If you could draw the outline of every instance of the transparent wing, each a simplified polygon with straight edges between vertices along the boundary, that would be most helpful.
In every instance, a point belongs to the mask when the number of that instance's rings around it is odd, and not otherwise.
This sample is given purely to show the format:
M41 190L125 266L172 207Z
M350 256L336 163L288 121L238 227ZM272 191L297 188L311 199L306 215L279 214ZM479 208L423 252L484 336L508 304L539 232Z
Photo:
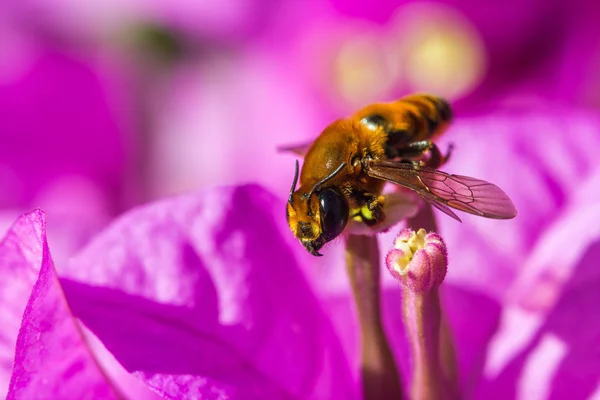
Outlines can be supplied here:
M370 163L366 174L372 177L392 182L415 191L427 201L440 210L455 219L460 220L450 208L460 210L471 214L494 219L511 219L517 215L516 209L510 198L498 187L488 182L474 178L460 175L451 175L444 172L407 163L383 161Z
M304 157L308 151L313 142L313 141L296 145L280 146L276 149L280 152L287 152L295 154L299 156Z

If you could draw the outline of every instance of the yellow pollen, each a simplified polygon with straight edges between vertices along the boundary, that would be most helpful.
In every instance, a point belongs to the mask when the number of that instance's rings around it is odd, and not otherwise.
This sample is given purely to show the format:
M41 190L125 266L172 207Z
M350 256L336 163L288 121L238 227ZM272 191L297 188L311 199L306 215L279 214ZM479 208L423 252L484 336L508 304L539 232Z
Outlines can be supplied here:
M397 258L394 262L394 269L401 275L408 273L409 269L408 267L413 258L414 254L419 250L425 248L425 241L426 231L421 228L416 233L412 232L410 238L407 240L403 240L397 239L394 245L395 248L403 252L404 256Z

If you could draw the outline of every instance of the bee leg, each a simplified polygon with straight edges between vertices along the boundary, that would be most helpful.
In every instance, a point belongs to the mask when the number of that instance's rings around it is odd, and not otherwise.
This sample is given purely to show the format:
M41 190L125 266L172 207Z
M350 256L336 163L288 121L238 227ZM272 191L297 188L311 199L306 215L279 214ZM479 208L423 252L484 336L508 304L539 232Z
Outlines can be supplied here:
M361 211L361 213L363 216L363 220L368 226L372 226L376 225L384 220L385 216L383 211L383 207L385 199L384 196L373 196L368 199L366 204Z
M444 157L444 164L448 162L454 149L454 144L452 143L451 142L448 146L446 153Z
M429 168L438 169L446 163L449 159L451 155L454 145L450 144L445 155L442 155L440 150L438 146L433 143L431 149L430 147L429 157L424 165Z
M405 129L397 130L391 130L386 126L382 127L386 132L388 136L385 146L385 153L388 158L396 158L401 157L403 151L405 147L409 142L411 137L411 133Z
M403 163L405 163L410 164L415 167L422 166L424 166L424 164L422 161L418 161L406 159L402 159L398 162Z
M421 156L431 149L435 144L431 141L425 140L427 141L420 141L414 142L407 144L401 148L397 149L398 156L402 158L413 158Z
M381 195L375 195L364 192L354 192L353 195L358 201L360 205L356 208L350 210L350 218L358 222L363 222L368 226L375 226L385 219L383 208L385 197Z

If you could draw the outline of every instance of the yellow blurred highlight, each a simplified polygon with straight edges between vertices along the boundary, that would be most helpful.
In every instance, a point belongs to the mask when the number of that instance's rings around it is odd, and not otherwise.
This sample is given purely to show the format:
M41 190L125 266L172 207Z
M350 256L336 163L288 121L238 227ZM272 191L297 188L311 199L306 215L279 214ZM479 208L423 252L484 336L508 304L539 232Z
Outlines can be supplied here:
M387 50L380 35L363 33L349 37L340 47L333 61L333 73L335 84L338 94L344 102L353 107L357 107L372 102L379 101L394 84L400 72L390 68L386 54Z
M403 65L404 77L412 90L432 92L450 99L455 99L466 95L478 85L484 76L486 68L485 46L475 27L460 13L451 7L435 3L420 3L400 8L394 22L395 50L390 49L389 54L396 58L397 64Z
M346 107L353 108L377 101L389 100L392 93L413 91L430 92L454 100L468 94L480 83L486 71L487 60L484 43L473 24L458 11L449 6L436 3L419 3L400 7L389 26L383 28L376 25L365 25L356 21L347 21L327 42L313 42L330 61L320 65L324 74L330 78L325 84Z

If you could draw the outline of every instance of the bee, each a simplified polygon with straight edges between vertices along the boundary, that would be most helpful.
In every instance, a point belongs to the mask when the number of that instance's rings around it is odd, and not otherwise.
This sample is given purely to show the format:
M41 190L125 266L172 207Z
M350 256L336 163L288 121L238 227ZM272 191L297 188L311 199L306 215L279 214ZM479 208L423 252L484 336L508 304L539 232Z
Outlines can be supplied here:
M360 110L350 117L334 121L309 145L283 148L306 157L300 172L298 160L286 208L287 222L292 232L311 255L322 256L319 251L323 245L342 234L349 220L353 219L374 227L385 221L383 188L387 181L415 191L426 201L454 219L461 221L452 209L491 219L512 219L518 214L510 198L498 187L482 180L460 175L452 175L439 170L448 160L452 151L451 145L444 155L434 141L451 125L452 109L446 100L432 95L413 94L393 102L372 104ZM296 189L299 178L300 186Z

